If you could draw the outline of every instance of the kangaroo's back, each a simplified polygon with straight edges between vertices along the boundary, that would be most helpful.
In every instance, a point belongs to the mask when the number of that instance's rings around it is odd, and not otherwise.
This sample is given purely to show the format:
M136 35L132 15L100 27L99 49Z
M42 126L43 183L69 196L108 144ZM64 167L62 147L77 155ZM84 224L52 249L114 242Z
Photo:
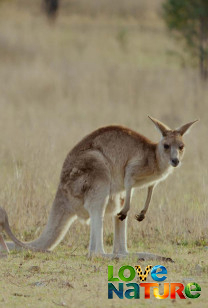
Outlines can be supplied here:
M114 165L117 164L125 164L132 157L139 152L142 152L143 157L145 152L154 151L156 146L152 141L140 134L128 128L120 126L114 126L109 126L98 129L88 135L79 142L69 153L67 157L65 162L65 166L69 163L73 163L73 160L76 160L79 155L82 155L88 151L99 151L108 161Z

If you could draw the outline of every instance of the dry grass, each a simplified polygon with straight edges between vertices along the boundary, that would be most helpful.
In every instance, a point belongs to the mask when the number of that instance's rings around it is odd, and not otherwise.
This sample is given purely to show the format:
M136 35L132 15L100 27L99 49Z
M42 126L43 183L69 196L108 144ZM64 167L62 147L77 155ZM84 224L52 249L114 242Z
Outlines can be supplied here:
M175 301L168 298L164 300L158 300L154 298L151 290L151 299L144 299L144 293L141 287L140 299L134 300L123 299L119 300L115 295L113 299L107 299L108 275L107 270L109 265L114 265L114 273L116 277L120 267L125 264L133 266L138 264L137 260L133 258L125 260L107 260L100 258L95 258L91 260L82 255L74 254L71 249L66 250L61 247L51 255L36 253L35 255L27 252L15 254L11 255L7 260L0 260L0 288L1 292L0 299L0 306L13 308L30 307L34 308L39 307L55 307L60 306L72 308L82 307L89 308L95 307L100 308L112 307L119 308L126 307L135 308L139 306L146 307L152 306L157 308L172 307L179 307L183 308L192 303L191 307L198 308L203 308L207 307L207 299L206 297L208 289L207 275L208 271L207 262L198 264L200 260L205 260L207 251L196 248L189 250L183 247L178 247L174 250L172 246L164 245L160 245L161 250L168 250L177 263L170 263L162 262L167 269L167 280L164 282L177 282L185 284L193 281L197 282L202 288L201 296L197 299L186 299L185 301L178 298ZM138 263L144 268L152 262L140 262ZM150 275L146 282L153 282ZM135 277L134 282L139 283L138 277ZM82 254L87 251L80 250L80 254ZM162 287L160 293L163 294Z
M16 0L2 3L0 7L0 94L0 142L1 146L0 157L0 204L7 209L11 223L17 235L27 240L37 236L46 222L48 213L55 194L63 161L68 151L85 135L100 126L111 124L121 124L132 128L155 140L160 138L148 118L148 114L160 119L172 127L176 127L187 121L197 118L202 119L186 138L187 150L182 167L157 187L147 218L140 224L132 217L142 208L146 191L140 191L135 194L129 218L128 241L131 250L152 249L159 254L161 245L169 247L202 247L207 244L207 186L208 182L207 165L208 150L207 139L208 105L208 87L200 82L197 70L187 68L187 59L183 52L169 36L157 14L160 1L156 5L151 7L152 1L140 1L140 5L146 3L143 7L144 13L137 19L110 14L107 9L98 14L76 15L85 11L85 1L80 1L80 11L74 7L69 17L69 2L64 4L55 24L49 24L38 8L35 2L29 7L25 6L25 1ZM63 243L87 249L89 228L76 221ZM105 231L105 242L109 251L112 242L112 225L107 221ZM166 254L173 252L168 248L162 252ZM101 1L102 6L110 1ZM123 6L127 6L127 1L122 1ZM76 5L73 0L70 5Z

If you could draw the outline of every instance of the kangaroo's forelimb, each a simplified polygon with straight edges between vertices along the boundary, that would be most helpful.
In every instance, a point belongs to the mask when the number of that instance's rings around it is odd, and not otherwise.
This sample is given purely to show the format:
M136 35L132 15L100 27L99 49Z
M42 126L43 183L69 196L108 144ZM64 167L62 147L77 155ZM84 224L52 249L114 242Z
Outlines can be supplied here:
M142 221L145 217L147 211L151 200L154 188L154 185L150 186L149 185L148 190L147 197L145 202L145 206L144 207L140 213L141 214L135 215L135 219L138 221Z
M119 219L122 221L127 217L127 214L130 208L131 193L132 187L128 187L126 191L126 196L124 204L124 206L121 211L117 214Z
M134 185L134 181L133 177L134 169L135 162L133 161L131 162L129 162L125 169L124 185L125 189L126 196L125 199L124 206L118 214L117 214L119 219L122 221L127 217L127 214L130 208L131 197L132 189Z

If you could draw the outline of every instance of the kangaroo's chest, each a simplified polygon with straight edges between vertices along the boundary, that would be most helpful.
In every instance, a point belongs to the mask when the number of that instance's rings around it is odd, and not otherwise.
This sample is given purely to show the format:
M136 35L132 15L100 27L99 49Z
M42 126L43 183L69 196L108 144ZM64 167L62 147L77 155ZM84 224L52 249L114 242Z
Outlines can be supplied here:
M172 171L172 168L170 168L162 172L153 173L148 175L142 176L142 175L137 177L135 181L135 183L134 187L139 187L141 188L157 184L162 181L165 180Z

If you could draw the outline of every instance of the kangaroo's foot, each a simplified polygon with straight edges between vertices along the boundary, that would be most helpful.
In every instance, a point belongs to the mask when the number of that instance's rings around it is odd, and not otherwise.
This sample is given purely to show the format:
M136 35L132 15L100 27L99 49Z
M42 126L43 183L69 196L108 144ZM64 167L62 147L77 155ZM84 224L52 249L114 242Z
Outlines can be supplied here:
M90 259L94 257L99 257L107 259L113 259L111 260L116 259L121 259L126 258L128 254L123 254L117 253L119 254L111 253L105 253L103 254L93 254L89 256Z
M9 251L14 250L22 250L23 248L19 246L18 247L15 243L11 242L6 242L6 244L8 248ZM2 246L0 246L0 252L4 251L5 249L4 250Z
M171 259L173 258L168 257L164 257L159 255L154 254L145 252L139 252L137 253L133 253L130 255L137 257L138 257L138 261L146 261L150 260L159 261L171 262L173 263L175 262Z
M138 261L147 261L151 260L156 261L162 261L175 263L174 262L170 257L165 257L158 255L150 253L144 252L139 252L137 253L129 253L131 254L125 253L113 253L109 254L105 253L101 254L94 254L90 255L90 258L97 257L101 257L109 259L123 259L130 256L131 257L137 257L138 259Z
M127 214L122 212L122 211L116 215L118 216L119 220L123 221L127 216Z
M137 221L141 221L145 218L145 214L146 212L145 211L141 211L140 214L136 215L135 214L135 218Z

